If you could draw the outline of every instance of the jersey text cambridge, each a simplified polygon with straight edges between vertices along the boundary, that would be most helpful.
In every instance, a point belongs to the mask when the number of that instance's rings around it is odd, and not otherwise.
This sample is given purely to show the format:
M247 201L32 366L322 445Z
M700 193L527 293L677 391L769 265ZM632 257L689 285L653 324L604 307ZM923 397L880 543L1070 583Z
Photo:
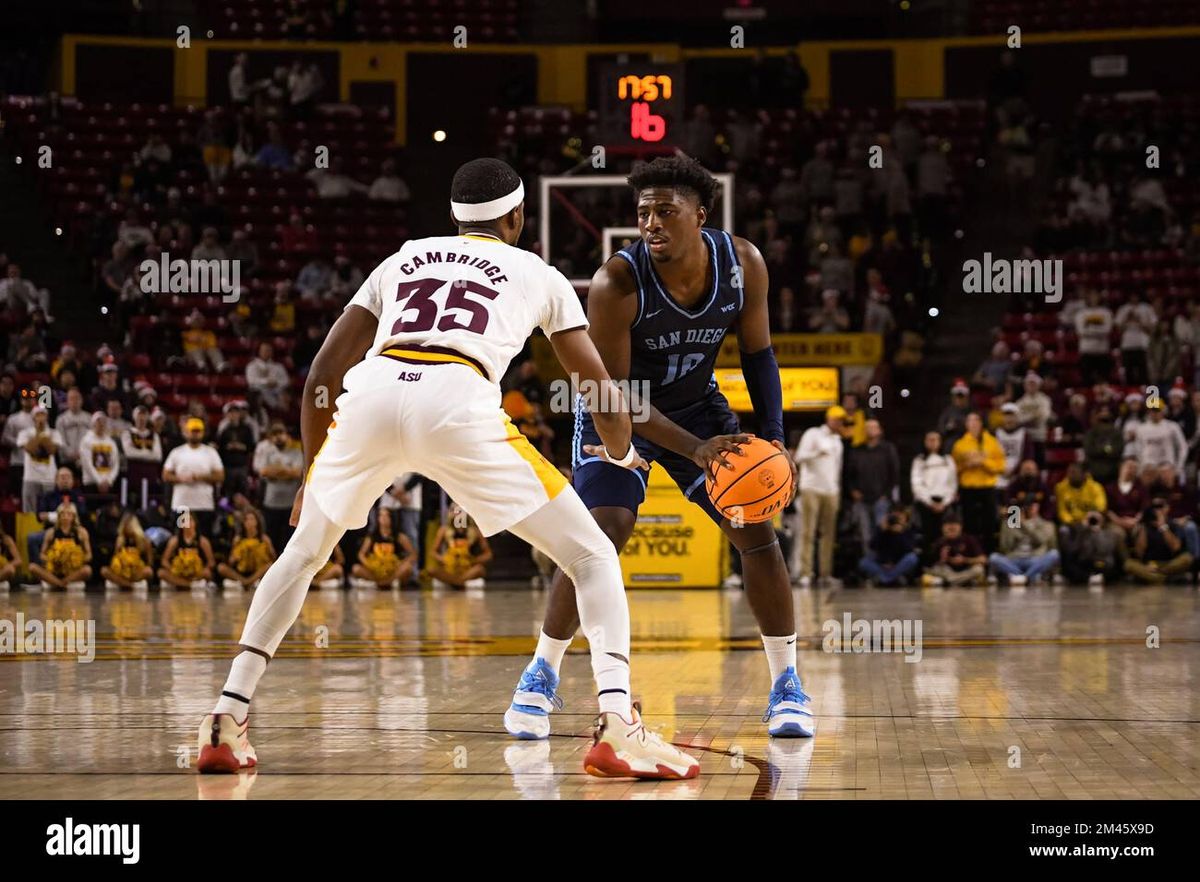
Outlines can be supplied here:
M418 472L437 482L474 517L485 536L505 530L553 499L566 485L566 478L531 446L501 410L499 380L536 326L548 335L588 326L580 301L567 279L536 256L487 236L465 235L411 240L370 274L347 307L364 307L378 319L378 328L368 356L346 374L326 441L315 457L306 492L331 521L349 529L363 525L374 503L399 473Z
M488 379L498 383L512 358L520 352L533 329L539 326L547 336L574 328L586 328L588 324L577 294L564 276L535 255L486 236L469 235L425 238L408 242L372 272L350 303L370 310L380 321L371 356L395 347L450 348L475 361Z

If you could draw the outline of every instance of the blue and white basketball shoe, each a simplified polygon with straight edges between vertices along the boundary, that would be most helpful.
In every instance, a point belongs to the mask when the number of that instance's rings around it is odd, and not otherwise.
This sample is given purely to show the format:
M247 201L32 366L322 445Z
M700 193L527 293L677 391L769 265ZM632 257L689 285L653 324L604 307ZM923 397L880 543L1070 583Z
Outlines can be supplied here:
M549 738L550 730L549 714L556 708L561 709L564 702L555 694L560 678L543 658L538 657L526 667L522 674L511 703L504 717L504 724L507 731L516 738L524 740L537 740Z
M768 708L761 719L768 724L768 732L771 737L813 737L815 729L815 723L810 704L810 697L802 691L800 679L793 667L788 667L780 675L775 682L769 697Z

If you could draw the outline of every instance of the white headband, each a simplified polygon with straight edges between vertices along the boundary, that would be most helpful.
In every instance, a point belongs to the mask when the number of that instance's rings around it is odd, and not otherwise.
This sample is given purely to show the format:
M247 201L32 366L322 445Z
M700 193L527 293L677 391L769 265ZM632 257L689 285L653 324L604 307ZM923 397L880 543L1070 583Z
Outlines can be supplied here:
M525 195L524 191L523 182L519 182L517 188L509 194L487 202L474 204L451 201L452 212L455 219L461 222L474 222L494 220L504 216L523 201Z

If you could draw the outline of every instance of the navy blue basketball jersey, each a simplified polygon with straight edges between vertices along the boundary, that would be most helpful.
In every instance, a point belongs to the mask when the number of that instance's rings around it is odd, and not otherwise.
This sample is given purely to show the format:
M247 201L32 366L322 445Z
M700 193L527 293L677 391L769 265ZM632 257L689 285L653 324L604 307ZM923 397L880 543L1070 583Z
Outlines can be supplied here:
M737 320L743 306L743 276L730 233L703 227L701 234L708 248L713 288L691 309L686 309L674 300L659 277L644 241L640 240L616 253L630 264L636 282L638 303L636 317L631 329L631 349L630 380L649 382L649 404L666 413L694 404L717 387L713 370L719 350L726 335Z

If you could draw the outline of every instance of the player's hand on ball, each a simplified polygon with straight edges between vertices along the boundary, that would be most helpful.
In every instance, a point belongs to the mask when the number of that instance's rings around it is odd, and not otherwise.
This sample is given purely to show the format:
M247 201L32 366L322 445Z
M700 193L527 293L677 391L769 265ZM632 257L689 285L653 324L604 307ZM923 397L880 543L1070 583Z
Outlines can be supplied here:
M785 506L795 497L798 484L798 471L794 460L791 454L780 440L773 440L771 444L785 454L790 467L791 475L791 492Z
M606 462L613 463L613 459L609 455L604 445L583 445L584 452L590 455L597 456ZM634 461L625 468L636 469L649 470L650 466L641 456L635 453Z
M755 435L740 433L739 434L719 435L702 442L695 450L692 456L692 460L707 473L715 476L717 468L722 467L732 469L733 465L727 462L728 454L743 455L739 445L749 442Z
M289 519L289 525L293 527L297 526L299 520L302 507L304 488L302 484L296 494Z

